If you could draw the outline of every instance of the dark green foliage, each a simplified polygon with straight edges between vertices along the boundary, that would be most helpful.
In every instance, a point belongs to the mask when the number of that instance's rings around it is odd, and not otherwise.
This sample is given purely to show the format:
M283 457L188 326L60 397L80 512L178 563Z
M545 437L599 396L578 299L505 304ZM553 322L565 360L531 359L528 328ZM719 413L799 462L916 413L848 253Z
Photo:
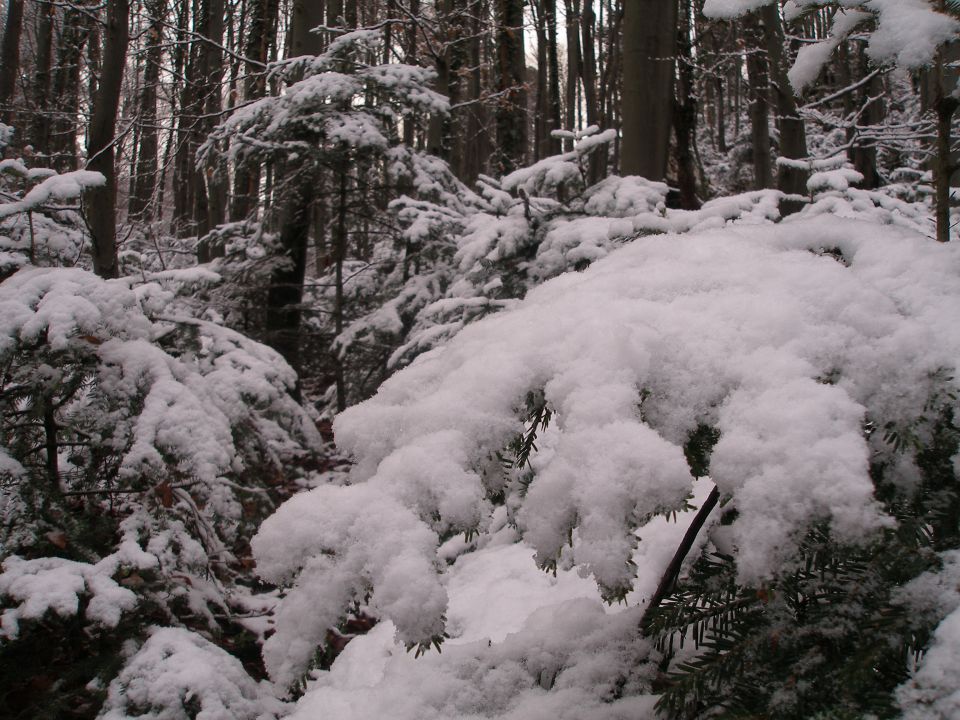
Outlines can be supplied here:
M695 430L691 433L684 447L684 453L692 475L698 478L708 475L710 455L720 437L720 433L716 428L700 423Z
M49 612L41 620L21 621L18 642L0 642L0 717L12 720L77 720L95 717L103 702L109 682L119 671L124 661L123 644L132 639L142 637L142 627L153 622L163 622L167 617L148 603L143 603L136 613L125 617L118 627L106 632L91 632L91 627L77 616L65 619Z
M667 718L827 718L898 717L893 690L908 678L912 666L918 661L939 618L920 618L896 601L895 591L922 573L939 569L938 552L960 546L960 499L952 459L958 449L960 433L955 425L949 392L928 403L928 414L904 430L888 430L886 438L895 452L874 463L872 470L878 497L898 524L868 546L848 547L834 540L826 523L809 530L795 564L763 587L743 587L736 582L736 559L708 547L687 576L649 617L647 630L664 654L658 709ZM922 480L909 494L896 484L893 470L898 452L912 452Z

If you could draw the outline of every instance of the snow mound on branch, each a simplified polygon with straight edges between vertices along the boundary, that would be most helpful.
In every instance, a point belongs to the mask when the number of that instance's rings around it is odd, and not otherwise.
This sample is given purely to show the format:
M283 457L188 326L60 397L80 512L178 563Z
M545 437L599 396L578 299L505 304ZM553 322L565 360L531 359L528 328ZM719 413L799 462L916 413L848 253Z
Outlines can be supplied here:
M947 720L960 716L960 609L957 609L944 619L934 632L932 645L923 658L918 669L910 680L897 689L897 697L903 711L902 720Z
M534 552L506 523L506 508L497 509L490 534L478 540L478 547L458 557L447 572L449 638L441 652L416 658L395 641L393 623L383 622L366 635L353 639L328 672L317 673L293 713L294 719L334 716L342 720L401 720L425 718L573 719L578 720L653 718L653 698L648 691L653 668L648 660L650 645L637 634L639 603L650 596L691 519L682 512L676 523L659 517L646 526L636 554L638 578L628 604L602 607L596 585L572 569L545 574L531 562ZM707 481L699 484L697 495L700 502L712 485ZM449 541L444 548L463 544L459 538Z
M529 563L529 551L518 545L479 551L466 568L454 567L450 583L461 585L459 600L477 605L482 598L493 599L491 590L502 590L507 577L518 578L518 596L497 600L502 624L520 624L489 641L484 637L447 643L442 654L430 653L416 660L394 642L394 626L386 621L350 643L329 672L318 675L289 717L293 720L332 716L344 720L445 720L449 718L497 718L501 720L606 720L651 717L655 698L640 689L652 674L652 667L645 662L650 646L636 635L637 611L607 615L596 594L572 573L562 573L555 587Z
M808 86L814 83L823 67L827 62L832 54L856 26L870 17L869 13L853 10L849 10L835 15L831 28L830 35L827 39L801 47L798 51L794 64L788 73L788 78L791 85L798 94Z
M748 12L754 11L770 3L773 0L706 0L703 9L704 16L721 19L730 19L738 17Z
M863 6L879 14L877 29L871 36L867 52L871 59L878 63L894 61L900 66L910 69L917 68L931 63L939 46L954 39L960 31L960 22L949 16L935 11L929 0L868 0Z
M184 629L174 628L156 628L149 639L127 664L110 686L107 700L99 716L100 720L123 720L133 717L152 720L252 720L260 715L263 707L259 686L246 672L238 660L201 636Z
M960 30L960 22L944 13L936 12L930 0L839 0L836 5L855 12L837 13L830 38L801 51L790 77L791 83L798 92L814 80L823 64L844 35L848 34L861 19L859 9L869 11L877 15L877 28L870 36L867 52L870 58L877 63L893 62L905 68L914 69L932 63L938 47L955 38ZM706 0L703 11L708 18L731 19L771 4L774 0ZM801 0L787 5L786 12L788 20L796 17L802 6L817 4L809 0Z
M77 615L81 608L81 597L90 598L83 610L84 617L92 623L107 628L117 627L123 613L133 609L137 602L135 594L117 583L112 577L121 566L143 570L156 567L158 563L157 557L142 551L133 540L123 542L119 551L94 564L53 557L25 560L15 556L8 557L3 563L3 571L0 575L0 597L5 597L17 603L16 607L6 609L0 619L0 636L11 640L18 637L20 620L38 620L51 611L63 618Z
M85 188L104 186L106 178L99 172L80 170L59 174L53 173L26 193L22 199L14 202L0 204L0 219L19 213L33 210L53 200L64 201L74 199L80 196ZM24 170L24 174L32 178L37 177L37 170L28 171Z
M942 569L925 572L895 592L895 600L904 606L918 627L936 618L944 618L934 632L931 645L910 679L897 688L896 694L905 720L946 720L960 715L960 622L960 551L954 550L942 553Z
M865 422L907 422L922 415L934 375L953 377L960 350L960 249L935 244L902 228L831 217L639 239L580 273L568 273L533 290L518 307L472 325L388 380L374 398L345 412L335 421L338 443L357 460L347 487L320 487L284 505L262 530L253 547L267 579L318 588L312 612L340 618L347 603L386 582L376 610L393 622L404 642L428 641L443 627L446 598L435 553L440 537L487 528L493 505L504 490L498 452L524 430L526 398L540 391L555 416L556 439L536 463L532 479L505 499L513 520L543 566L550 566L571 541L574 563L597 580L607 598L619 597L633 582L634 531L652 515L681 507L693 483L681 447L700 423L720 430L710 475L740 514L730 529L742 583L756 583L784 567L810 523L828 519L839 540L859 542L890 523L873 498ZM335 590L322 584L320 570L336 579ZM305 668L303 655L285 666Z

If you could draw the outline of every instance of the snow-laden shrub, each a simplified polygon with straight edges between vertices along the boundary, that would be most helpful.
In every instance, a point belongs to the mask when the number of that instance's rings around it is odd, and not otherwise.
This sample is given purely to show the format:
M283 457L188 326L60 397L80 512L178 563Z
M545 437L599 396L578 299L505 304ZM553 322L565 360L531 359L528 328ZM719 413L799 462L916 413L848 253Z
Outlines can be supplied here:
M52 714L77 693L88 703L101 686L84 687L96 676L104 684L115 675L118 644L141 635L147 623L184 624L217 633L230 621L234 579L249 562L248 542L262 517L274 508L275 492L294 463L322 444L313 423L290 394L297 377L276 352L229 329L191 316L169 287L210 283L216 276L203 268L154 274L152 281L104 280L82 269L27 267L0 283L0 555L1 663L12 687L28 686L45 672L16 658L41 657L65 678L49 704ZM78 636L63 646L51 638ZM76 659L86 653L93 659L87 664Z
M708 469L725 502L726 524L715 540L734 560L734 582L745 588L761 587L798 568L810 529L827 524L832 542L849 548L878 541L896 522L876 496L871 467L883 462L885 483L909 495L919 471L913 454L897 454L895 446L923 448L936 441L931 414L950 411L960 339L954 320L960 312L960 258L954 247L939 246L903 228L842 219L801 217L786 223L642 238L580 273L566 274L535 289L516 308L467 327L446 345L425 355L386 382L377 396L337 417L337 440L357 461L346 487L319 487L290 501L265 523L252 544L262 577L291 587L264 655L273 679L289 685L308 667L324 626L335 623L354 602L368 602L372 612L393 622L402 643L425 645L442 638L447 597L436 547L449 536L487 532L495 506L502 505L545 569L567 561L594 577L607 600L621 598L633 587L635 534L652 516L683 508L693 483L685 451L702 427L718 434ZM548 420L555 436L538 454L535 440ZM523 466L503 473L505 457Z
M219 647L195 633L179 628L153 628L150 637L126 664L121 673L111 682L106 702L99 716L100 720L125 720L133 717L148 720L253 720L262 714L261 688L248 675L239 661Z
M85 243L86 230L79 206L79 199L84 189L101 185L106 181L101 173L80 170L60 174L49 168L30 168L20 159L0 159L0 194L5 199L0 204L0 275L5 276L26 264L43 265L74 265L81 259Z
M23 269L0 286L0 357L4 366L2 444L8 460L4 488L4 548L7 553L35 545L38 529L13 520L26 517L46 530L62 530L70 536L75 509L60 519L65 507L79 502L85 513L107 505L131 523L131 512L142 519L144 532L156 522L152 513L141 514L151 505L159 515L193 526L208 552L224 552L243 520L244 485L253 479L259 487L267 474L280 472L282 464L319 440L311 422L288 394L296 378L275 352L221 326L178 315L170 292L153 282L133 288L128 280L106 281L80 269ZM86 544L80 535L68 541Z

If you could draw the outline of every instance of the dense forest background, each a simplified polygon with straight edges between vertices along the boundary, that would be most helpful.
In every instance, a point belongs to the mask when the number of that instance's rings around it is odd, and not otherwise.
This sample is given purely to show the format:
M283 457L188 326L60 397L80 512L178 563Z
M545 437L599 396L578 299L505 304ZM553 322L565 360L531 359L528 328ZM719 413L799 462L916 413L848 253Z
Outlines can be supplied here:
M912 75L870 61L868 46L871 18L831 31L833 15L857 16L830 4L787 5L790 23L772 5L737 20L708 19L700 3L524 2L358 2L122 3L108 5L8 3L0 97L4 122L16 129L6 155L63 173L81 168L104 173L107 185L86 191L83 218L97 272L104 277L210 262L237 266L236 242L263 245L262 268L245 270L232 305L219 307L232 325L278 349L296 370L309 394L340 410L370 394L388 372L390 354L405 340L416 308L406 302L397 332L345 346L344 330L385 298L385 263L423 264L409 227L428 171L411 169L425 155L446 162L446 191L468 198L478 181L494 186L517 169L574 149L577 134L594 127L619 131L587 160L578 182L589 187L614 172L669 184L668 206L693 211L715 197L769 188L806 197L809 169L776 163L778 158L807 161L845 156L868 191L897 182L913 193L931 192L933 171L946 179L950 157L937 142L950 144L954 79L948 57ZM375 28L381 33L350 60L354 86L322 99L322 107L281 109L284 89L306 72L293 59L321 56L344 31ZM317 123L335 122L338 112L377 126L378 137L334 137ZM391 87L362 69L400 63L424 69L416 76L390 78ZM799 80L787 76L799 51L830 56ZM416 246L383 258L388 241ZM561 187L557 200L568 206L573 188ZM448 99L446 108L426 97L428 91ZM265 97L278 98L273 110L262 106ZM251 114L278 113L270 122ZM943 241L950 221L940 221ZM432 242L424 254L440 254Z
M954 338L956 209L957 7L939 0L111 0L6 0L0 49L0 558L0 717L313 718L336 712L327 673L352 639L389 625L417 656L444 644L446 606L433 575L470 553L525 539L542 570L593 575L596 598L641 610L607 621L568 607L554 619L575 628L534 661L535 631L526 627L508 644L400 671L398 685L453 682L435 717L536 717L527 686L512 695L490 679L496 668L521 666L545 713L572 686L577 717L951 717L950 676L940 665L919 676L923 659L952 614L960 543ZM640 351L605 344L622 326L588 338L577 333L608 314L628 327L648 324L689 351L649 350L676 375L651 370L624 406L616 379L598 395L659 434L674 452L620 433L559 379L601 345L627 365L583 371L596 382L636 371ZM787 362L758 361L750 378L724 363L756 338L710 335L738 312L756 322L760 353L784 327L805 338L803 388L737 405L739 387L789 388ZM813 484L767 525L740 483L773 462ZM617 309L621 296L590 285L614 256L645 295L650 320ZM705 305L681 323L658 315L657 304L716 285L756 303ZM597 509L549 464L574 451L597 477ZM638 528L669 515L677 523L650 536L664 548L648 568L637 570ZM630 473L660 459L649 485L603 486L602 478ZM569 449L557 435L596 420L606 433ZM822 262L792 275L760 246ZM543 283L562 276L584 304L564 305ZM673 261L636 247L660 236L675 237ZM471 375L441 358L493 355ZM806 304L773 319L751 312L799 298ZM804 465L789 444L832 458ZM910 606L936 585L940 602ZM856 343L872 348L874 364L860 361ZM547 315L519 322L539 302ZM488 696L469 706L466 686ZM610 662L586 668L591 652ZM748 424L757 443L737 435Z

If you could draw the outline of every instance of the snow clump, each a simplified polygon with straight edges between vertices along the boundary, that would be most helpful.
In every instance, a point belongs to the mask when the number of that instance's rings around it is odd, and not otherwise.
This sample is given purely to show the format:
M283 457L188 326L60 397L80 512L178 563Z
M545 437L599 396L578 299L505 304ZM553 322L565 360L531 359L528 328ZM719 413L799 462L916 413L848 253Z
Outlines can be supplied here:
M954 378L960 350L960 252L899 227L833 217L798 218L777 225L735 226L689 234L645 237L597 262L583 273L568 273L533 290L518 306L465 328L455 338L389 379L374 398L341 414L335 424L339 445L357 460L346 487L319 487L290 501L265 523L252 546L263 578L292 586L279 609L277 636L267 657L273 679L288 683L308 667L310 644L321 642L320 627L299 635L295 629L343 617L346 606L372 593L373 611L392 621L405 644L428 643L443 631L447 597L436 552L442 538L487 531L495 506L502 504L541 566L554 567L562 555L596 580L606 600L623 597L634 580L635 531L656 514L682 508L693 483L682 448L692 432L704 424L720 432L710 469L712 478L738 515L728 532L742 584L758 583L785 569L810 523L827 520L839 542L862 542L890 523L873 497L869 423L907 423L923 414L936 378ZM552 413L556 436L523 480L505 478L498 453L526 431L530 399L538 397Z

